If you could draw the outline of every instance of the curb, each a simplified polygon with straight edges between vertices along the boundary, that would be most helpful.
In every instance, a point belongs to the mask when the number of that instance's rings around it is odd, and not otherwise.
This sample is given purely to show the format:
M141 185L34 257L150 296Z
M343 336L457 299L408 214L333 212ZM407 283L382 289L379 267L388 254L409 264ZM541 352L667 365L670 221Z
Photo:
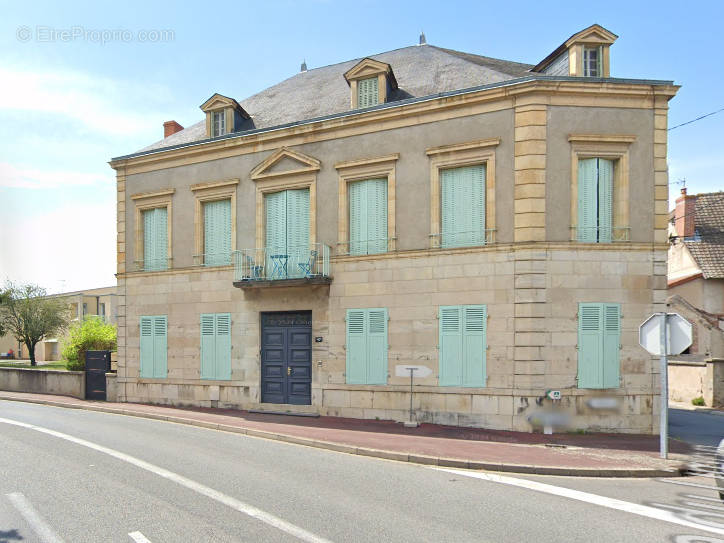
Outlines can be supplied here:
M641 468L637 469L554 467L492 462L431 456L368 448L289 435L249 428L196 420L177 416L148 413L128 409L60 402L49 400L9 397L0 394L0 400L37 404L72 409L78 409L157 420L223 431L343 453L417 464L462 469L480 470L524 474L583 477L634 478L678 477L684 475L685 467L681 466L677 469L655 469Z

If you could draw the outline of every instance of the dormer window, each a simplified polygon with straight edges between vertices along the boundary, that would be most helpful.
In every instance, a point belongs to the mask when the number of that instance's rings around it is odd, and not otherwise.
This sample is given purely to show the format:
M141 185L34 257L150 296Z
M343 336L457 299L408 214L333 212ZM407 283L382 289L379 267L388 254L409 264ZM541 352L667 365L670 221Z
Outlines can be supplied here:
M212 137L217 137L226 134L225 112L223 111L218 111L212 112Z
M373 78L362 79L357 82L358 94L358 108L362 108L374 106L379 103L379 96L378 77L371 77Z
M390 65L370 58L365 58L344 74L344 76L350 87L351 95L351 109L357 109L371 107L385 103L391 95L398 87Z
M206 132L208 138L212 138L235 132L241 130L243 122L251 117L247 113L234 99L219 94L215 94L199 107L206 113Z
M602 46L583 46L583 77L601 77L601 58Z
M557 48L530 71L556 76L568 76L606 78L610 77L610 47L616 40L617 36L599 25L595 24L572 36Z

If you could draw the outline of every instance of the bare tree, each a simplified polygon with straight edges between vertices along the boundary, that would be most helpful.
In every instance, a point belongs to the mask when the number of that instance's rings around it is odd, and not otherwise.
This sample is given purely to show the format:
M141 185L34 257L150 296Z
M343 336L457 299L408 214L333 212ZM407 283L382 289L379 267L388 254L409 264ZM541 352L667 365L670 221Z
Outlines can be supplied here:
M0 328L6 333L11 333L16 339L27 347L30 357L31 365L36 366L35 353L35 346L44 339L60 332L67 326L68 320L67 304L60 299L47 296L46 290L36 285L7 283L0 304Z

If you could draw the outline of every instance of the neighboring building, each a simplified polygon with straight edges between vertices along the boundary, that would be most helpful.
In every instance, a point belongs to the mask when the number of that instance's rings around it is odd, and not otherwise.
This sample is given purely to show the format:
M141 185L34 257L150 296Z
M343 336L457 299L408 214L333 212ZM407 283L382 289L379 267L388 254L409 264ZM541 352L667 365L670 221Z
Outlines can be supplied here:
M50 297L62 298L67 301L71 325L76 322L80 321L87 316L100 316L107 322L115 324L117 315L116 310L116 286L55 294ZM36 361L54 361L60 359L63 336L55 338L49 338L37 344L35 349ZM12 348L16 354L16 358L29 359L28 348L23 344L18 342L12 335L8 334L0 339L0 352L4 353Z
M670 380L673 400L687 401L700 396L704 398L707 405L724 405L724 192L688 195L685 187L676 201L676 207L670 214L670 244L668 262L669 307L690 321L693 326L693 338L691 347L681 354L671 357Z
M164 139L140 151L113 159L118 191L118 393L120 401L309 412L347 417L407 420L409 404L409 365L417 366L413 402L418 421L531 431L531 420L550 405L545 392L559 389L576 428L645 433L657 432L659 394L655 363L638 344L637 327L651 313L666 308L667 183L667 104L679 89L669 81L611 78L609 47L618 37L596 24L572 36L536 67L422 44L302 72L241 102L215 93L201 107L206 119L185 129L171 120L164 125ZM588 401L591 395L614 396L618 407L595 411Z

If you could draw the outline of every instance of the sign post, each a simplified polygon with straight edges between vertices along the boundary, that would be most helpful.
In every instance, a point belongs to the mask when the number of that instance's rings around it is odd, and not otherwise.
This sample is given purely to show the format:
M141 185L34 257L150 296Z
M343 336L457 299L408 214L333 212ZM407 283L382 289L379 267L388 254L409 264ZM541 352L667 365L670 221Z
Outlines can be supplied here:
M666 459L668 455L668 366L667 355L678 355L692 344L692 324L676 313L662 313L654 313L639 326L639 344L651 354L660 356L660 377L661 381L660 404L660 453L662 458Z

